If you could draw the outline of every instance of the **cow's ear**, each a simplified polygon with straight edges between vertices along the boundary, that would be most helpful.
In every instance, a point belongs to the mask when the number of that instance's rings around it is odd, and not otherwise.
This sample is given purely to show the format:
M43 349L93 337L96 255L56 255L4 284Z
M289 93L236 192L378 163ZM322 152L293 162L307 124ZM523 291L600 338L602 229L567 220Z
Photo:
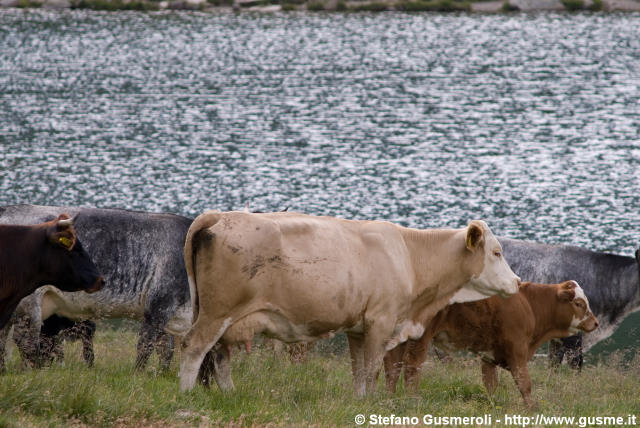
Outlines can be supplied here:
M72 228L73 221L67 214L61 214L54 222L54 226L48 233L49 240L54 244L62 247L70 251L74 247L76 240L75 231L73 227Z
M575 283L572 281L568 281L560 285L557 295L559 301L564 302L568 302L572 301L575 297Z
M469 223L467 228L466 239L465 243L468 250L473 251L480 247L484 244L484 228L481 222L474 220Z

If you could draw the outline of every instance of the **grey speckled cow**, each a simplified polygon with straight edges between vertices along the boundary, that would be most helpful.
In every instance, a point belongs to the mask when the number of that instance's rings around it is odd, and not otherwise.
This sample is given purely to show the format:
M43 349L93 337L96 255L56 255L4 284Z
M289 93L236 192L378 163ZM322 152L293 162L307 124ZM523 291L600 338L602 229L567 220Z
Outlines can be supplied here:
M25 205L0 207L0 224L32 224L51 219L64 212L73 216L80 214L75 223L76 233L105 279L105 286L100 292L81 296L63 292L52 286L41 287L38 291L22 301L16 312L22 319L20 324L28 326L27 339L14 336L23 356L37 356L39 332L42 321L53 314L79 321L87 319L116 318L130 318L142 321L138 345L136 368L143 368L158 341L166 338L163 329L170 323L191 323L191 312L189 291L182 253L184 239L192 219L170 214L156 214L113 209L103 209ZM0 333L0 357L4 354L6 331ZM164 360L161 365L168 367L172 354L163 350Z
M609 337L626 316L640 308L640 250L636 251L635 258L605 253L596 252L573 246L563 245L549 245L503 238L498 238L502 245L505 258L514 272L525 281L544 283L556 283L571 279L577 281L582 287L589 300L593 312L600 320L600 327L592 333L585 335L583 347L585 351L598 342ZM563 339L565 349L557 350L560 361L569 343L577 344L576 336ZM579 353L573 365L579 366L582 357Z

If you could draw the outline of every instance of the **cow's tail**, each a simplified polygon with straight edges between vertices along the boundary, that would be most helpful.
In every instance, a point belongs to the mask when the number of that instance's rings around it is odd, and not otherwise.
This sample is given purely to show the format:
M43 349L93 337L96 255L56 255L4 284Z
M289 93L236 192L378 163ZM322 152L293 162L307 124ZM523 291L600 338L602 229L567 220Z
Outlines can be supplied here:
M195 258L200 243L198 238L200 233L217 223L220 218L220 211L214 210L209 210L198 216L192 223L188 230L184 247L184 259L188 280L190 292L192 311L192 323L196 322L199 312L199 296L197 287L196 268Z

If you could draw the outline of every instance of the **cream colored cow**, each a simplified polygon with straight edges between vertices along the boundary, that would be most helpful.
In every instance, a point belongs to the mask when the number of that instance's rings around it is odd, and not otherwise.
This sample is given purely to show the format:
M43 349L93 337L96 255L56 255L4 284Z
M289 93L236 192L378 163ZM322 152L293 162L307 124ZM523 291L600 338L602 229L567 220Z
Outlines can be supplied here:
M356 221L286 212L254 214L250 213L208 211L196 218L187 234L184 255L190 286L194 323L184 338L180 374L182 391L194 387L200 365L206 353L219 341L222 345L216 358L216 381L222 390L232 389L228 347L233 344L250 344L255 334L263 333L287 342L308 341L341 329L348 335L356 393L361 396L374 390L377 376L385 351L408 339L420 338L427 320L449 303L454 293L463 287L473 291L474 296L511 295L518 291L518 278L503 259L500 245L485 222L473 220L465 229L444 229L422 230L406 228L384 221Z

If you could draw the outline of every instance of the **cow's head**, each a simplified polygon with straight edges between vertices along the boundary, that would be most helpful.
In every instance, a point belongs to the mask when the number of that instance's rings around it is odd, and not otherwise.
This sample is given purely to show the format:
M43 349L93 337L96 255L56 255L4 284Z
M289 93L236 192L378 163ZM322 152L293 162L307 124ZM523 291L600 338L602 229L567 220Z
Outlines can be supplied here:
M43 279L44 283L53 285L64 291L85 291L91 293L100 290L103 284L103 279L100 275L95 265L77 238L76 233L72 225L73 221L67 214L61 214L58 218L44 224L46 232L47 243L42 262Z
M519 278L512 271L502 255L502 247L488 226L484 221L472 220L466 229L464 247L466 261L465 265L470 272L471 278L455 295L450 303L477 300L498 294L504 297L518 293Z
M557 289L556 295L558 301L557 312L559 318L567 323L569 333L574 334L581 332L590 332L598 327L598 322L590 308L588 300L583 290L576 281L567 281L556 285Z

